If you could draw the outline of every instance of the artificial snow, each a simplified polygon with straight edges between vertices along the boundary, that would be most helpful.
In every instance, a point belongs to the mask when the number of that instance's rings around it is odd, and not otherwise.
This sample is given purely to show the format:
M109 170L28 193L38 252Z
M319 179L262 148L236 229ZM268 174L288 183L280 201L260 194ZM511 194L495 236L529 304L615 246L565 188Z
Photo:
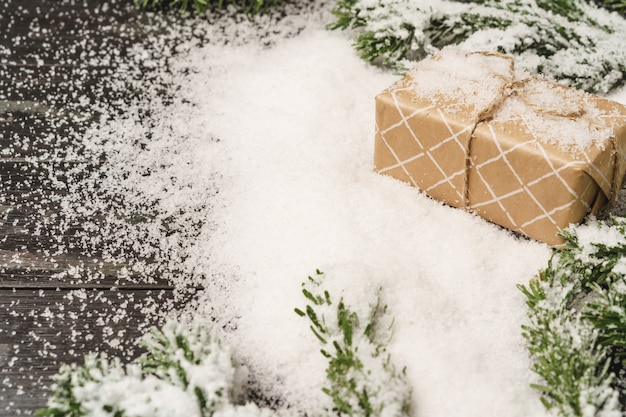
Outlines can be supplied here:
M594 220L578 227L576 232L578 245L581 249L580 253L575 254L577 258L584 263L595 264L601 264L604 260L601 255L597 255L598 251L601 251L607 248L616 248L626 246L626 238L616 227L610 227L606 224ZM619 269L618 265L615 266Z
M202 287L195 301L174 315L212 318L231 347L237 363L247 366L254 389L308 416L331 404L320 388L325 384L326 359L319 352L321 347L305 320L293 312L308 302L301 293L301 283L318 269L324 271L332 294L357 310L366 309L382 287L382 300L395 320L389 351L398 370L404 367L413 389L413 414L418 417L519 417L547 415L530 383L535 381L519 326L526 320L525 298L515 284L525 284L548 262L550 247L520 237L468 213L438 203L410 186L373 172L374 96L400 77L366 63L357 56L346 33L327 31L328 13L312 14L279 22L276 31L290 34L290 39L272 39L269 46L261 40L236 41L257 29L252 25L206 27L208 44L182 44L176 54L153 62L153 67L168 66L172 75L164 75L177 89L171 104L158 98L159 89L146 84L147 101L97 126L85 136L88 153L107 156L103 175L95 176L99 194L66 203L68 217L78 208L85 213L106 213L110 228L101 232L121 246L126 243L144 256L130 267L130 274L164 272L176 288ZM108 214L107 194L123 193L127 210ZM153 115L151 127L143 126L147 102ZM626 103L626 89L613 96ZM144 259L153 259L167 266L152 266ZM131 226L113 222L137 219ZM140 212L145 202L154 212ZM128 280L128 269L119 272Z
M448 112L469 112L468 119L474 119L486 109L490 107L502 94L506 93L505 88L507 82L512 82L515 75L511 60L498 56L468 53L451 48L447 48L439 54L421 61L409 72L410 78L410 84L417 96L429 98Z
M594 105L589 94L578 90L565 88L555 83L539 77L532 77L526 72L516 71L512 57L485 53L468 53L447 47L437 55L420 61L409 73L409 84L417 96L430 99L446 113L464 112L469 120L477 122L490 118L497 122L506 123L512 120L520 120L532 136L545 143L557 144L563 149L575 151L583 150L594 144L601 147L615 134L602 116L606 114Z
M527 282L546 262L550 253L548 246L522 239L463 211L447 207L392 179L375 174L372 169L374 96L397 79L396 75L376 69L360 60L343 34L326 31L318 21L294 39L284 41L268 50L253 46L225 47L211 45L190 52L187 63L196 71L185 92L197 105L211 131L197 133L219 137L221 146L197 147L195 153L208 152L213 165L206 169L220 171L225 177L212 214L215 228L200 245L211 262L209 277L222 277L219 285L212 284L192 313L218 314L218 322L229 330L226 336L239 360L245 362L260 387L298 410L311 412L329 404L320 388L325 384L325 362L317 340L293 309L306 303L299 286L318 267L353 304L369 305L379 286L396 322L389 350L398 368L405 366L414 390L415 416L515 416L540 415L544 412L535 392L530 389L531 375L520 329L525 313L524 297L514 285Z

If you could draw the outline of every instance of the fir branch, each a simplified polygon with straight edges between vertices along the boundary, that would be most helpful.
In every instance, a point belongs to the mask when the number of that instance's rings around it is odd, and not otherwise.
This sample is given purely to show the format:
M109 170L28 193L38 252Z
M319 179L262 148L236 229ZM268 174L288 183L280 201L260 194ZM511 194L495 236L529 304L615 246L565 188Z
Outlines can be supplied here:
M82 366L64 365L57 376L46 408L38 411L37 416L56 417L208 417L220 414L235 417L274 417L291 415L288 410L277 411L260 408L250 403L244 405L234 404L233 391L242 389L235 386L235 371L229 351L220 341L207 322L198 319L191 326L184 322L169 321L160 329L153 329L141 339L140 344L147 349L147 354L125 367L118 358L110 360L103 356L87 355Z
M359 0L345 0L341 1L338 1L336 7L330 11L336 17L336 22L328 24L330 29L346 29L350 28L353 29L364 26L366 23L365 19L360 18L358 12L356 14L354 10Z
M610 349L611 354L621 361L622 368L626 357L626 278L623 276L612 277L612 280L607 287L603 287L597 284L592 285L593 293L596 296L588 303L588 310L583 312L583 317L588 320L596 328L601 330L598 336L598 340L600 344Z
M532 369L544 382L532 385L543 394L542 401L547 408L555 410L562 417L575 417L585 415L611 415L622 416L626 411L620 404L624 399L620 388L624 385L624 358L626 340L626 219L614 218L605 223L592 220L586 225L567 230L563 234L567 242L559 252L555 252L546 269L526 286L518 286L527 298L529 323L522 326L528 349L533 358Z
M145 373L154 375L194 395L203 416L210 416L225 403L232 401L232 388L234 379L235 369L231 362L229 349L225 348L205 321L198 320L189 328L185 322L168 321L160 330L153 328L140 341L140 345L147 350L147 355L139 360ZM201 375L213 375L209 380L203 381Z
M46 408L38 411L36 415L50 417L210 417L219 415L237 417L291 417L295 414L287 409L272 410L258 407L251 403L240 405L234 403L234 391L244 391L234 385L237 380L229 349L225 347L207 321L197 320L191 324L169 320L161 329L153 328L138 341L147 352L137 360L125 366L116 358L110 360L104 356L87 355L83 366L64 365L57 376ZM295 312L313 322L311 327L326 347L321 351L329 361L327 372L329 386L323 390L332 398L335 408L324 413L364 417L390 415L401 417L409 412L411 390L408 385L404 371L397 372L385 348L390 336L391 324L387 321L386 308L377 303L369 307L364 327L358 314L341 299L336 304L328 291L323 289L322 274L319 270L302 291L311 305Z
M593 2L599 6L608 10L617 12L621 15L626 17L626 0L593 0Z
M177 8L181 13L185 13L191 8L195 13L199 15L211 10L219 10L227 8L231 5L249 15L254 15L265 12L268 8L277 6L282 0L134 0L135 4L139 5L144 8L156 10L163 10Z
M296 313L302 317L308 317L311 324L311 329L323 345L321 352L329 361L326 373L329 385L322 390L333 400L334 408L326 411L331 414L364 417L390 415L401 417L409 415L411 392L404 370L398 372L391 362L390 356L385 349L391 335L391 326L386 315L386 306L380 305L380 291L365 317L366 323L341 297L338 302L332 298L324 286L325 275L318 270L314 278L309 276L309 281L303 284L303 294L312 304L307 305L305 310L295 309Z
M75 364L62 366L59 372L54 378L53 395L48 401L46 409L37 410L35 415L42 417L81 417L89 415L84 403L85 398L84 391L91 386L98 386L106 379L118 380L122 366L118 359L109 360L104 356L97 356L92 354L85 357L83 367ZM123 415L122 411L111 406L107 412Z
M450 45L466 50L482 50L502 52L518 58L518 66L531 72L543 74L568 86L595 92L608 92L626 83L626 45L622 39L626 29L626 20L590 4L584 0L507 0L458 1L435 0L339 0L332 12L336 20L328 26L332 29L355 29L357 36L353 45L363 58L374 63L390 66L402 72L418 61Z

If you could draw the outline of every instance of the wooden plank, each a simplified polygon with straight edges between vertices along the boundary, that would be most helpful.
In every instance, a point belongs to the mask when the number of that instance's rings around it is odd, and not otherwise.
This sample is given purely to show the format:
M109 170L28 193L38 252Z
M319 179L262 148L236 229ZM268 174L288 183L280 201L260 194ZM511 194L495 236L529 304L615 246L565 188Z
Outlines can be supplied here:
M114 65L116 56L109 56L109 51L119 47L122 54L132 32L128 28L137 15L137 10L132 2L123 0L102 2L97 0L45 2L37 0L22 4L18 2L1 2L0 11L0 43L6 46L0 58L1 63L38 66L53 65L96 65L106 62Z
M70 191L68 185L78 183L103 161L84 161L80 153L68 155L66 149L76 150L80 136L88 125L98 121L99 114L93 110L93 103L123 101L132 91L115 92L104 80L110 79L130 47L151 30L150 15L139 12L130 0L28 0L7 0L0 3L0 416L28 415L45 404L46 388L61 362L80 362L85 352L97 350L122 355L127 360L139 354L132 341L149 325L158 322L159 313L174 309L173 299L184 304L184 298L162 279L119 275L128 266L100 260L102 248L83 248L79 236L86 233L79 221L67 228L58 226L67 220L57 202ZM89 222L97 224L100 219L91 216Z
M61 363L81 363L85 352L106 352L111 355L120 357L127 362L141 354L134 342L148 327L158 324L160 318L152 311L168 311L174 304L173 291L137 290L110 291L106 290L0 290L0 416L14 416L28 414L45 405L51 378L58 370Z
M0 241L0 249L39 253L53 253L60 244L70 247L77 245L82 228L80 224L60 227L64 220L59 203L60 198L68 193L68 186L71 176L64 173L77 165L73 163L34 163L26 161L0 160L0 232L2 237ZM77 171L73 181L79 181L83 171Z
M107 240L98 229L98 224L106 225L106 213L88 213L84 218L73 213L68 219L59 206L59 200L68 193L68 183L78 183L90 168L90 164L78 164L79 169L71 175L65 173L77 167L75 163L41 163L33 164L26 161L0 161L0 169L4 170L0 176L0 275L0 287L11 288L28 288L38 286L48 288L53 288L65 285L74 286L87 284L106 287L142 285L142 281L152 285L169 288L169 284L162 278L133 274L131 266L101 260L103 248L90 243L96 236L96 242L109 245L114 251L119 243ZM143 259L138 255L132 255L132 250L128 255L135 259ZM60 279L67 279L61 284Z
M69 184L79 181L89 174L84 170L90 169L90 164L78 160L66 162L64 161L29 160L23 157L8 158L0 159L0 202L1 206L26 207L36 208L43 204L52 204L60 199L58 197L69 194Z
M44 289L73 289L77 288L110 289L114 288L124 290L135 289L161 289L174 290L173 286L160 276L154 277L138 276L127 272L127 265L108 262L82 255L66 254L54 256L45 256L28 252L23 252L0 250L0 289L27 289L31 288Z
M83 95L109 94L113 92L111 86L102 83L102 78L113 74L117 69L113 67L99 67L89 66L85 67L67 66L38 66L11 65L5 64L0 66L0 99L16 103L12 105L3 104L0 108L3 112L10 111L22 111L29 106L17 102L32 100L38 101L49 107L54 106L60 113L70 103L84 101Z

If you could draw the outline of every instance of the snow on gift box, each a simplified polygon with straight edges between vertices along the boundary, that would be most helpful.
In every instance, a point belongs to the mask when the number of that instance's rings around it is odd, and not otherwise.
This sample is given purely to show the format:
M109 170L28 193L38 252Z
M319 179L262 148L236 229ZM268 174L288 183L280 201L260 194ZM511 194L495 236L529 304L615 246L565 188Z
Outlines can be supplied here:
M626 107L616 102L565 87L538 76L532 76L515 70L512 58L501 54L484 52L467 53L449 49L421 62L404 77L376 97L376 130L374 164L377 171L409 183L435 198L455 207L467 209L492 222L551 245L563 243L557 232L609 207L621 187L626 166Z

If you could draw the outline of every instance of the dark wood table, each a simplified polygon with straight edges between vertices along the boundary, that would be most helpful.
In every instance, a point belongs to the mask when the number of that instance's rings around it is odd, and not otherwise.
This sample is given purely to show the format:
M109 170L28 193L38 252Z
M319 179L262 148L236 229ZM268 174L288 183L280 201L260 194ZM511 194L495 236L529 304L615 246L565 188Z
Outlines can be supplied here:
M112 265L100 260L97 253L88 253L76 243L78 232L85 233L80 224L71 224L59 235L60 226L66 219L56 197L70 192L67 183L75 180L77 168L86 172L97 162L64 157L64 149L75 148L76 137L99 118L85 98L107 99L107 94L117 94L101 82L115 71L123 56L108 60L104 54L113 46L123 54L142 36L142 28L148 27L147 14L137 9L130 0L5 0L0 3L0 416L29 415L44 406L52 376L62 363L81 362L85 352L104 351L128 360L140 354L133 341L156 319L142 308L151 303L156 310L174 297L170 284L158 280L147 283L120 280L115 272L124 265ZM84 112L78 122L71 112ZM93 279L94 271L100 272L99 279Z

